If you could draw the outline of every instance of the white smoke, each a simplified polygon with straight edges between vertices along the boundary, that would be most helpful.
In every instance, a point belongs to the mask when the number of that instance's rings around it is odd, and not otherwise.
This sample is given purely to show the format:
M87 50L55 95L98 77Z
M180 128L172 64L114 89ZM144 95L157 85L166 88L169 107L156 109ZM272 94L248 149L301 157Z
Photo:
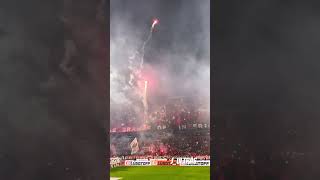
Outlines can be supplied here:
M162 48L158 49L152 46L153 41L160 40L157 37L152 39L146 47L145 51L152 54L153 58L160 61L147 64L149 59L145 59L145 65L156 71L158 84L159 85L156 90L158 94L152 94L156 96L184 96L193 95L204 96L209 99L210 95L210 11L209 0L205 0L198 3L197 6L183 5L177 10L175 18L179 20L175 26L178 30L172 36L170 48L166 49ZM139 26L133 22L139 21L136 19L133 20L129 12L119 11L113 10L113 6L117 6L115 0L111 2L111 19L110 54L111 58L110 91L111 102L119 104L134 104L130 88L130 74L128 71L129 61L129 57L133 55L142 45L148 34L152 19L145 21L144 17L140 20L145 22L145 26ZM193 8L194 14L201 19L201 26L194 32L197 39L195 42L188 41L188 37L181 38L181 30L187 29L188 18L184 18L188 12ZM165 21L160 21L159 26L167 26ZM180 41L184 38L186 39L186 46ZM161 34L161 27L156 33ZM190 49L190 43L194 43L191 45L195 48ZM150 97L149 100L153 100L157 97ZM156 5L151 8L157 8Z

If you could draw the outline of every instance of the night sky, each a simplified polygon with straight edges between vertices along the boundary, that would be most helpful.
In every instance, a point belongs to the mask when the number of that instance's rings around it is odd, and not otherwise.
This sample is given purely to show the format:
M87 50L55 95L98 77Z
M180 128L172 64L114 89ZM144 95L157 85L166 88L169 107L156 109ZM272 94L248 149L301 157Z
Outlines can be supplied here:
M164 1L154 0L138 0L134 1L122 0L111 0L111 19L119 14L123 17L128 18L132 24L146 36L153 18L158 18L160 22L159 26L157 26L152 40L148 48L157 50L162 49L169 51L170 50L176 50L180 47L187 51L193 50L197 45L202 43L203 39L208 38L205 33L209 33L209 29L203 29L203 21L207 21L207 25L209 25L209 17L203 18L203 13L207 13L209 16L209 6L205 7L208 12L198 12L209 2L205 0L203 4L193 0L186 2L183 0ZM208 45L207 47L196 47L200 49L208 49ZM147 61L156 61L149 57ZM117 24L117 21L112 22ZM204 31L208 31L208 32L203 33Z

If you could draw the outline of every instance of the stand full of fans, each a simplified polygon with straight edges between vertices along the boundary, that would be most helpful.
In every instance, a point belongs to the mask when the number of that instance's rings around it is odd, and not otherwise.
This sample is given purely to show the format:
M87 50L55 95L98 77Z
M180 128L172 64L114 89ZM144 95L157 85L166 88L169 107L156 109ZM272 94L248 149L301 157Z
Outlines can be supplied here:
M210 116L209 111L204 108L202 104L192 100L189 101L181 98L168 100L164 105L152 106L147 121L139 121L133 110L129 108L129 107L118 112L113 112L111 117L110 144L111 157L121 157L127 159L131 159L136 156L141 156L150 158L157 157L170 158L180 156L187 157L206 156L209 160L210 150ZM133 143L135 147L139 147L133 152Z

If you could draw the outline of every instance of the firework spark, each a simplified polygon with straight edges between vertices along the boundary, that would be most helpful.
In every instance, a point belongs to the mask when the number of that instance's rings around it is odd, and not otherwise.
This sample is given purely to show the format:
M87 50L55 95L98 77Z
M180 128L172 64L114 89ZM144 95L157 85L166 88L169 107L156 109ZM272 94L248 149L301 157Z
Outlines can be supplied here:
M154 19L151 27L151 31L154 29L155 25L159 23L159 20L158 19Z

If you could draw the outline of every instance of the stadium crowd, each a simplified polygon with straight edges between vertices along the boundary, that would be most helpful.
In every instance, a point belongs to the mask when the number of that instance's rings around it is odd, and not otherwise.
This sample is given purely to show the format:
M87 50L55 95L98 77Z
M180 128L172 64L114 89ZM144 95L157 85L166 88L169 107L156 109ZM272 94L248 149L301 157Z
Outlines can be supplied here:
M110 143L111 156L124 156L131 159L131 149L130 144L134 138L137 138L140 151L135 154L139 155L155 157L164 157L168 158L174 156L183 156L187 157L204 156L210 154L210 121L209 112L203 108L203 104L197 102L197 101L179 98L175 98L168 101L163 105L152 107L147 121L143 122L135 112L133 109L127 108L113 113L111 124L111 131L110 135L111 145Z
M166 129L176 129L183 130L181 129L200 128L210 128L210 116L208 108L202 108L206 106L200 103L196 103L192 100L188 100L181 98L174 99L168 100L165 104L161 105L151 106L149 114L145 120L142 115L136 110L131 106L122 106L117 109L115 108L111 112L111 124L110 132L124 132L141 131L153 129L161 130Z
M185 131L149 131L143 132L121 133L111 134L111 156L131 156L131 150L130 143L136 136L139 144L139 149L138 155L151 156L164 156L168 157L175 156L182 156L189 157L203 155L210 155L210 137L209 130L187 130Z

